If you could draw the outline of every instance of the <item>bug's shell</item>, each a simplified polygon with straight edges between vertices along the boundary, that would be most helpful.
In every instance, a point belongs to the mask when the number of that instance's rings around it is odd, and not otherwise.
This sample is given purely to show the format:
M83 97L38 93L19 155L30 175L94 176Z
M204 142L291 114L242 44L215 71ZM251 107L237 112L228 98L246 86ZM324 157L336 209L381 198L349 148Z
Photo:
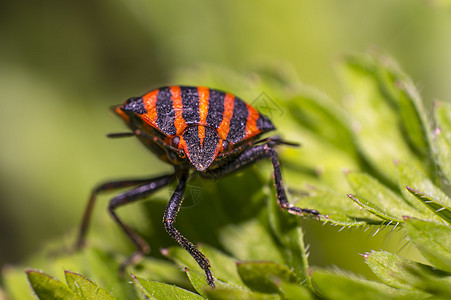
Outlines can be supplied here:
M130 125L127 114L121 114L119 110L136 115L146 124L157 130L166 136L165 141L169 144L173 137L179 136L184 144L181 148L185 147L187 153L194 166L193 154L197 154L200 158L205 157L211 157L203 165L210 164L223 149L223 141L227 141L231 149L236 144L245 140L249 140L263 133L275 129L271 121L265 116L260 113L253 107L232 94L204 87L172 86L157 89L150 92L141 97L130 98L122 105L116 108L116 112ZM204 146L204 141L211 144Z

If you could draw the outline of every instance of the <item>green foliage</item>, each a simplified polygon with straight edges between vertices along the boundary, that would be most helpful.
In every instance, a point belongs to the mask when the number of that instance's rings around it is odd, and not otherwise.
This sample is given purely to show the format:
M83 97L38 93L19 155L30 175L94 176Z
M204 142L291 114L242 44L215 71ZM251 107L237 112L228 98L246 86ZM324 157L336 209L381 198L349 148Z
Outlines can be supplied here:
M203 299L202 297L191 292L183 289L176 286L160 282L155 281L151 281L137 277L132 275L133 281L137 286L143 293L145 299Z
M152 255L128 270L132 274L120 279L116 270L120 261L132 250L125 247L123 255L108 240L108 235L96 235L98 248L92 246L79 253L71 253L50 258L39 255L27 263L53 274L70 269L64 273L66 283L38 271L27 270L28 280L39 299L204 299L382 299L417 299L434 297L446 299L451 297L451 204L444 179L451 180L451 106L441 102L435 106L434 120L429 120L421 99L410 79L389 58L373 55L346 57L339 70L350 93L341 105L325 96L301 87L293 75L274 68L261 68L248 76L240 76L227 70L210 67L179 73L174 80L186 84L207 85L236 93L245 99L256 98L254 105L271 116L279 128L295 127L285 138L302 142L306 150L287 147L280 151L284 167L284 181L289 189L290 201L301 207L316 209L321 212L320 221L334 225L358 228L370 225L404 230L408 241L424 256L428 263L416 262L385 251L371 251L362 256L380 282L376 282L339 270L310 268L300 218L286 214L278 208L273 185L268 175L270 164L262 164L235 175L209 182L194 181L193 185L200 186L202 202L193 199L194 206L182 208L176 225L190 240L204 242L198 247L210 260L217 287L213 290L207 283L202 270L186 251L179 247L164 248L175 243L156 229L165 205L164 197L158 196L134 212L135 219L142 223L136 226L151 244ZM22 291L27 288L19 266L3 269L4 289L13 298L31 298ZM263 91L271 98L255 97Z
M65 271L65 277L67 285L60 281L41 272L33 270L27 270L26 272L31 286L36 294L41 299L93 299L106 300L115 299L110 294L93 282L78 274L69 271Z

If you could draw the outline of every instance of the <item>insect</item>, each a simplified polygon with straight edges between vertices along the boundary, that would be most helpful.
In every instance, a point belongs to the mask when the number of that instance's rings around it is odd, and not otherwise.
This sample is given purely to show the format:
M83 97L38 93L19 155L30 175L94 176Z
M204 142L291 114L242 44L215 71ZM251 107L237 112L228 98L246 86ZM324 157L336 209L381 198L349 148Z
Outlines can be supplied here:
M214 288L214 278L211 273L209 260L174 227L173 223L181 206L187 181L191 172L196 172L203 178L216 178L236 171L265 158L269 158L273 166L278 205L289 213L296 215L308 214L319 218L319 213L315 210L296 207L288 202L282 181L280 165L275 147L282 144L298 145L284 141L278 137L259 139L261 135L275 129L271 121L253 107L234 95L221 91L204 87L170 86L154 90L140 97L129 98L124 104L113 107L113 111L124 120L132 132L111 134L110 137L136 136L144 145L161 159L174 166L174 173L148 179L126 180L107 182L96 187L91 194L83 218L77 243L78 248L83 247L97 193L104 191L125 188L132 188L110 199L108 209L110 214L138 249L120 265L120 271L124 271L126 266L137 261L150 250L149 245L117 216L116 209L121 206L142 199L178 179L176 188L170 199L164 214L163 221L166 230L196 261L205 272L207 283Z

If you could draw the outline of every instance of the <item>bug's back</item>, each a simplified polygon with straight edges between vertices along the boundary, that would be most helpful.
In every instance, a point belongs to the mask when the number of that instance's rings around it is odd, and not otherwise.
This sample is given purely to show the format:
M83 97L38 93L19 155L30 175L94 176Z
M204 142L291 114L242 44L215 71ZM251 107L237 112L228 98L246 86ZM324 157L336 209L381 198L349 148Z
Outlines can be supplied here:
M226 140L233 145L241 141L275 129L270 120L244 101L232 94L204 87L174 86L157 89L137 98L130 98L123 106L124 109L135 112L145 122L158 130L167 136L181 135L188 126L197 125L207 126L216 129L221 139Z

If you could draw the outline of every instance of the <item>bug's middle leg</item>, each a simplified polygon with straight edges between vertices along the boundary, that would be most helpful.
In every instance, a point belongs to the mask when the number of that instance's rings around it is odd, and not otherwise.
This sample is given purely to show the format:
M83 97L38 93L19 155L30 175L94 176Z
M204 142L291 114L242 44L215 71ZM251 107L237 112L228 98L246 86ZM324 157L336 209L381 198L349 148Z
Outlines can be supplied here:
M211 273L210 269L210 265L209 261L204 254L200 251L177 230L173 225L174 222L182 203L188 177L188 170L187 172L182 173L179 179L179 182L171 198L165 211L163 220L165 227L166 231L194 258L199 265L205 272L208 284L214 288L214 279Z

